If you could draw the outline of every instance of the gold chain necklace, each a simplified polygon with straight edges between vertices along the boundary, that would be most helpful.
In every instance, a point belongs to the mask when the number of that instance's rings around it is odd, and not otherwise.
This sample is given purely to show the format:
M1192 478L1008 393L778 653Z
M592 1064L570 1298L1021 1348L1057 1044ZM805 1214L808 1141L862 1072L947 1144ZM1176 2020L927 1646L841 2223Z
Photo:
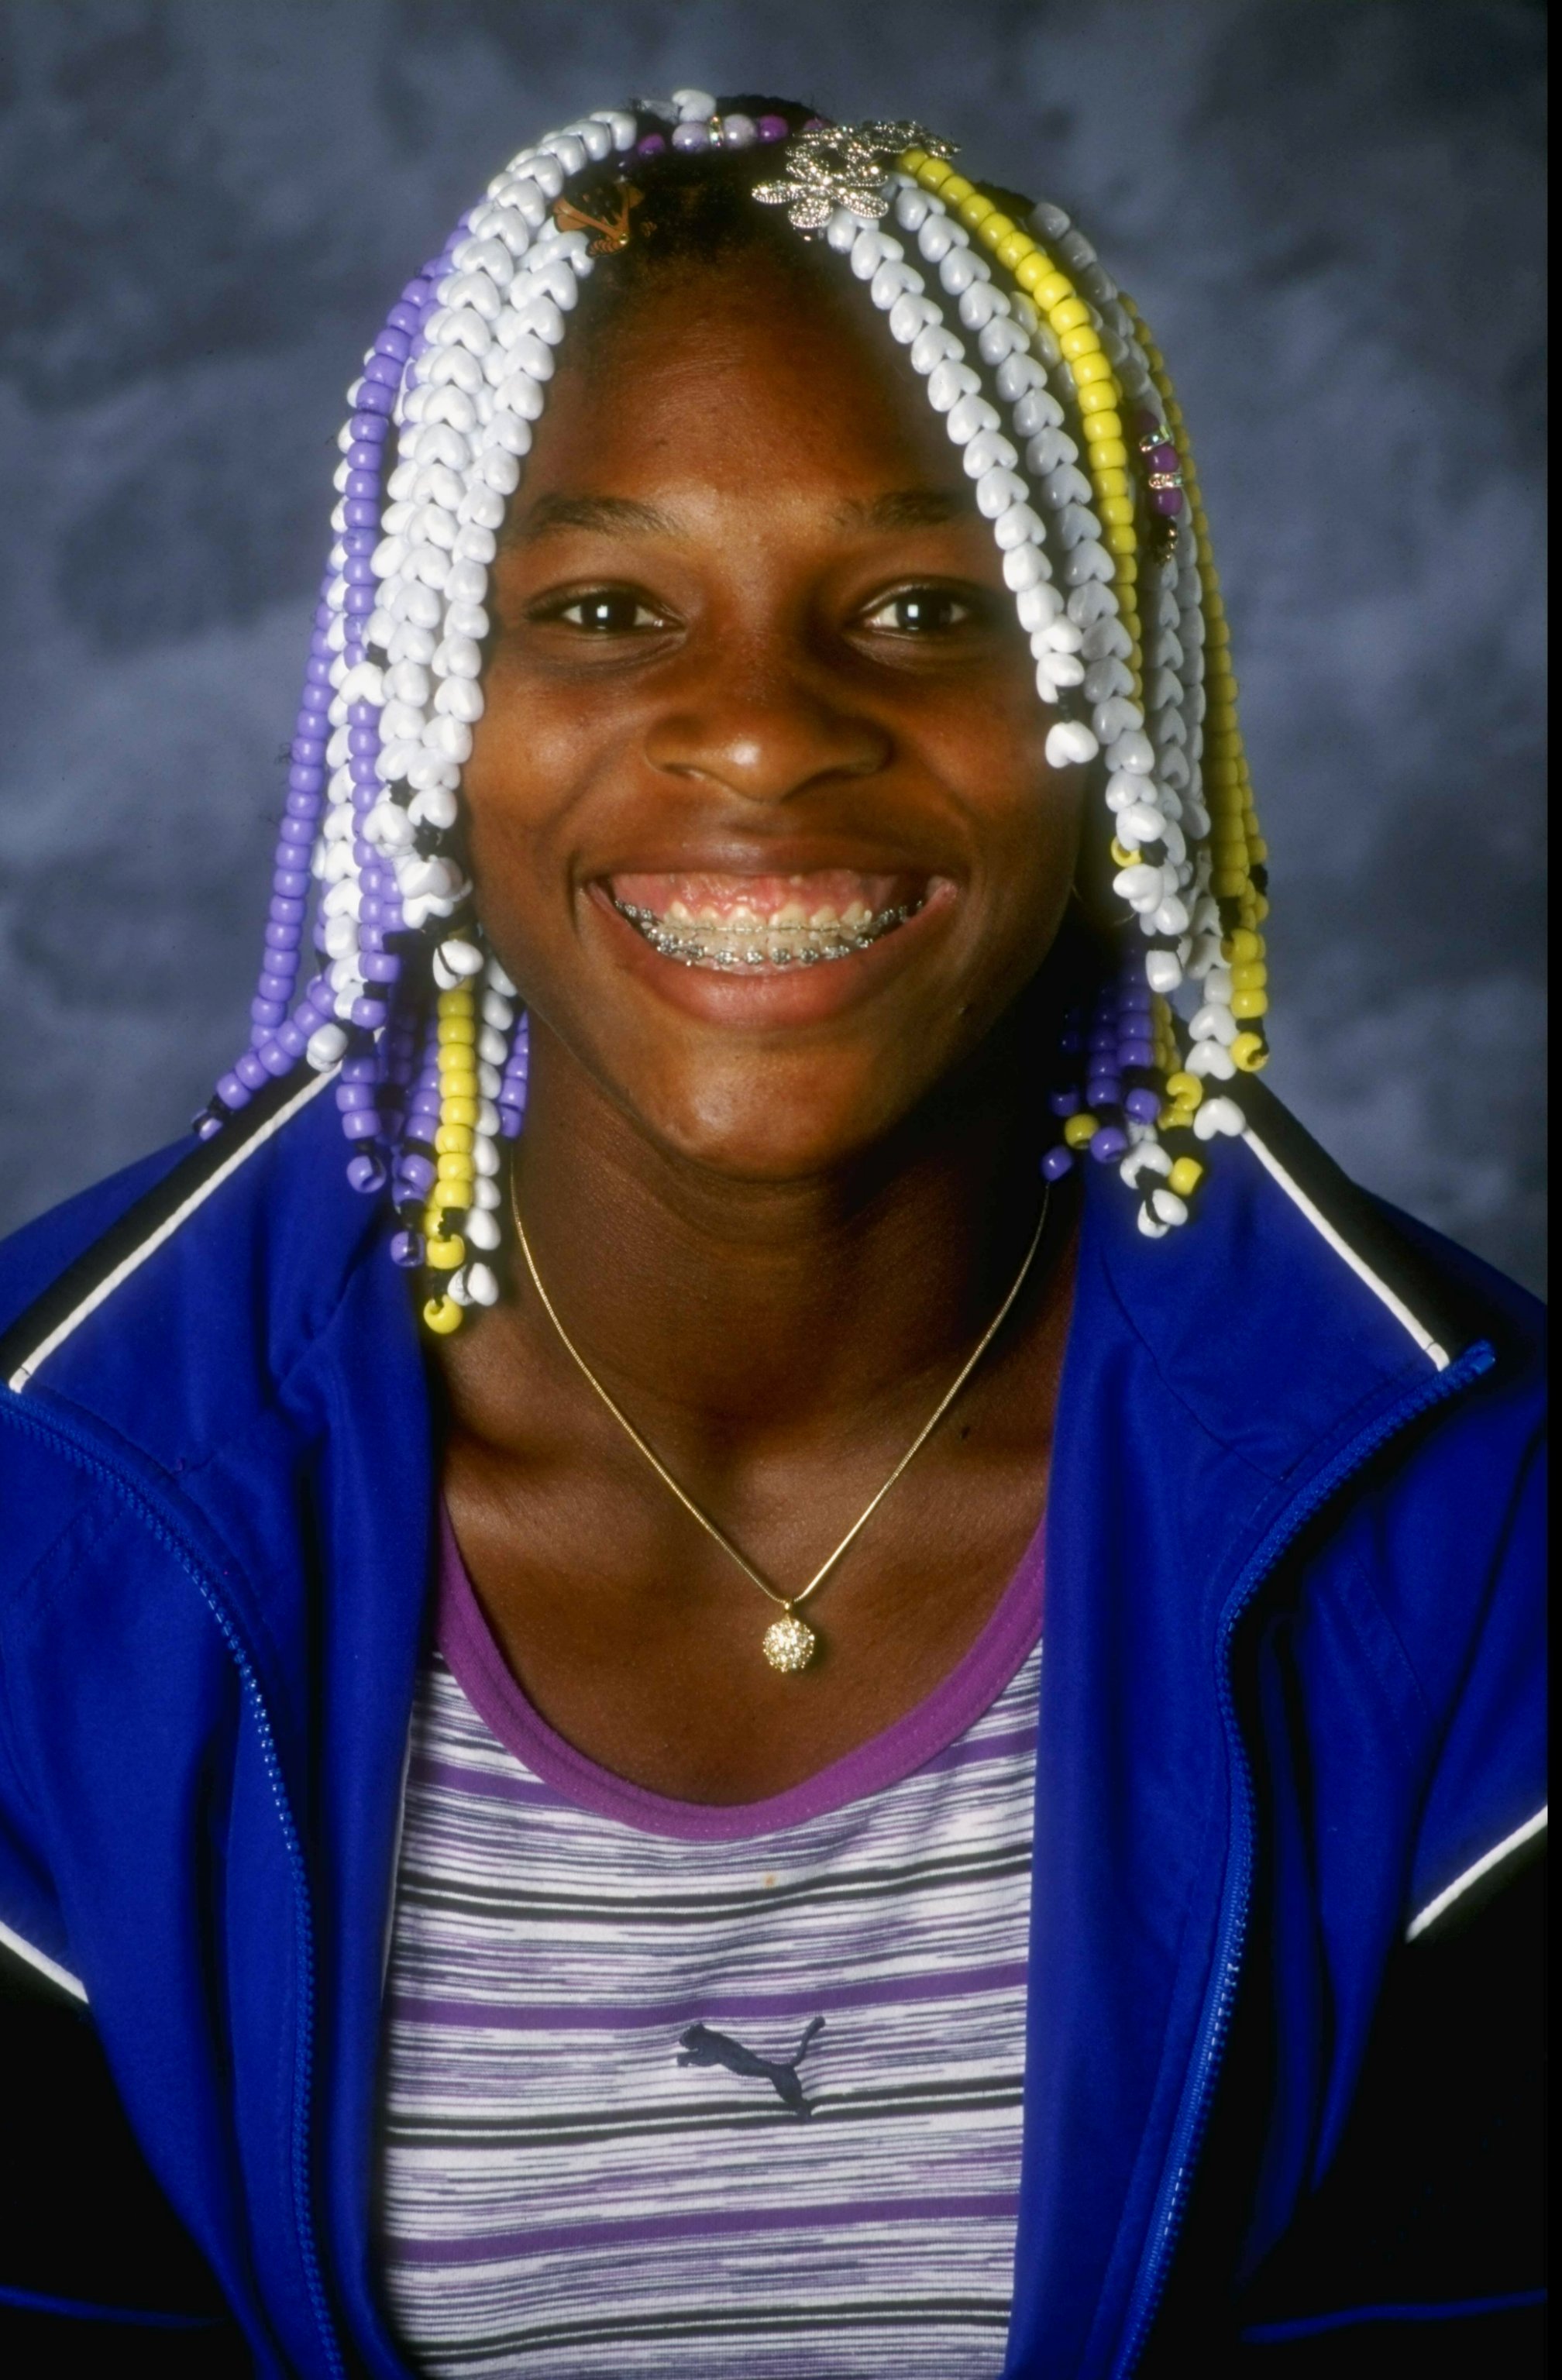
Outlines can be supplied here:
M718 1525L682 1488L603 1384L568 1335L543 1283L524 1229L513 1173L509 1182L511 1209L522 1255L533 1287L561 1342L595 1393L677 1501L772 1603L778 1606L782 1616L767 1628L761 1646L768 1662L777 1670L793 1673L807 1666L816 1649L817 1634L798 1614L798 1608L821 1587L944 1417L996 1336L1020 1293L1043 1238L1051 1187L1046 1184L1035 1230L1016 1278L990 1324L925 1424L861 1513L805 1586L789 1597L776 1591Z

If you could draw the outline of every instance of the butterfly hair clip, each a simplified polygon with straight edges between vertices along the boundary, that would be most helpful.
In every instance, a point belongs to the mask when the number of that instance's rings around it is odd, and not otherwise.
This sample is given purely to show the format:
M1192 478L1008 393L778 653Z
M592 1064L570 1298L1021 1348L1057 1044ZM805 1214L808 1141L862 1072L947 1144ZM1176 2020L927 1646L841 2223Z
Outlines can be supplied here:
M633 183L622 182L581 192L578 201L561 196L554 201L550 212L561 232L587 231L597 235L590 240L588 252L594 257L618 252L627 248L633 232L632 211L641 203L643 193Z

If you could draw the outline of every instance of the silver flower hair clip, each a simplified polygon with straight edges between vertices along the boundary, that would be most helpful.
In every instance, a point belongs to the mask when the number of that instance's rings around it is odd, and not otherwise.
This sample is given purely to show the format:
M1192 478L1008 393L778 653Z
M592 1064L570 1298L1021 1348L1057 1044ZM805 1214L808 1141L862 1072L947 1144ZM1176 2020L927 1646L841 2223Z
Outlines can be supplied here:
M792 226L808 233L823 229L839 206L871 223L881 220L888 212L893 195L887 165L909 147L919 146L929 155L946 159L957 153L954 145L938 140L915 122L875 120L850 126L819 124L803 128L790 142L783 177L756 185L751 195L765 204L787 206Z

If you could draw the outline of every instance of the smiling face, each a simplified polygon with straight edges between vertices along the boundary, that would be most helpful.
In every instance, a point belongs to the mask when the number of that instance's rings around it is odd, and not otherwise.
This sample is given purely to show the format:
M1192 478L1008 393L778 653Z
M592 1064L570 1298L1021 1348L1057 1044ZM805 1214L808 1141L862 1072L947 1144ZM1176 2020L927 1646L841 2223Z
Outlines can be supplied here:
M605 322L567 342L492 577L484 712L466 775L478 902L488 935L548 1040L654 1143L737 1178L780 1181L830 1170L885 1136L986 1043L1054 942L1075 870L1083 772L1050 771L1042 748L1048 724L993 537L916 378L853 285L835 286L828 259L787 259L761 247L720 265L656 276Z

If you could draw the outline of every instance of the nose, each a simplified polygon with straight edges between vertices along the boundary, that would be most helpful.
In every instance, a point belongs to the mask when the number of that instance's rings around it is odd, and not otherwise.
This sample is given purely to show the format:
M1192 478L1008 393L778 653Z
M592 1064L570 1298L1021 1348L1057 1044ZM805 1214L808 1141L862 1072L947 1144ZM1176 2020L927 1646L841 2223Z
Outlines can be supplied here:
M689 688L654 721L645 739L645 755L654 770L680 778L702 779L756 806L774 807L837 780L867 777L885 768L891 755L891 738L879 723L840 705L794 673L747 671L729 654L726 670L714 669L697 691Z

